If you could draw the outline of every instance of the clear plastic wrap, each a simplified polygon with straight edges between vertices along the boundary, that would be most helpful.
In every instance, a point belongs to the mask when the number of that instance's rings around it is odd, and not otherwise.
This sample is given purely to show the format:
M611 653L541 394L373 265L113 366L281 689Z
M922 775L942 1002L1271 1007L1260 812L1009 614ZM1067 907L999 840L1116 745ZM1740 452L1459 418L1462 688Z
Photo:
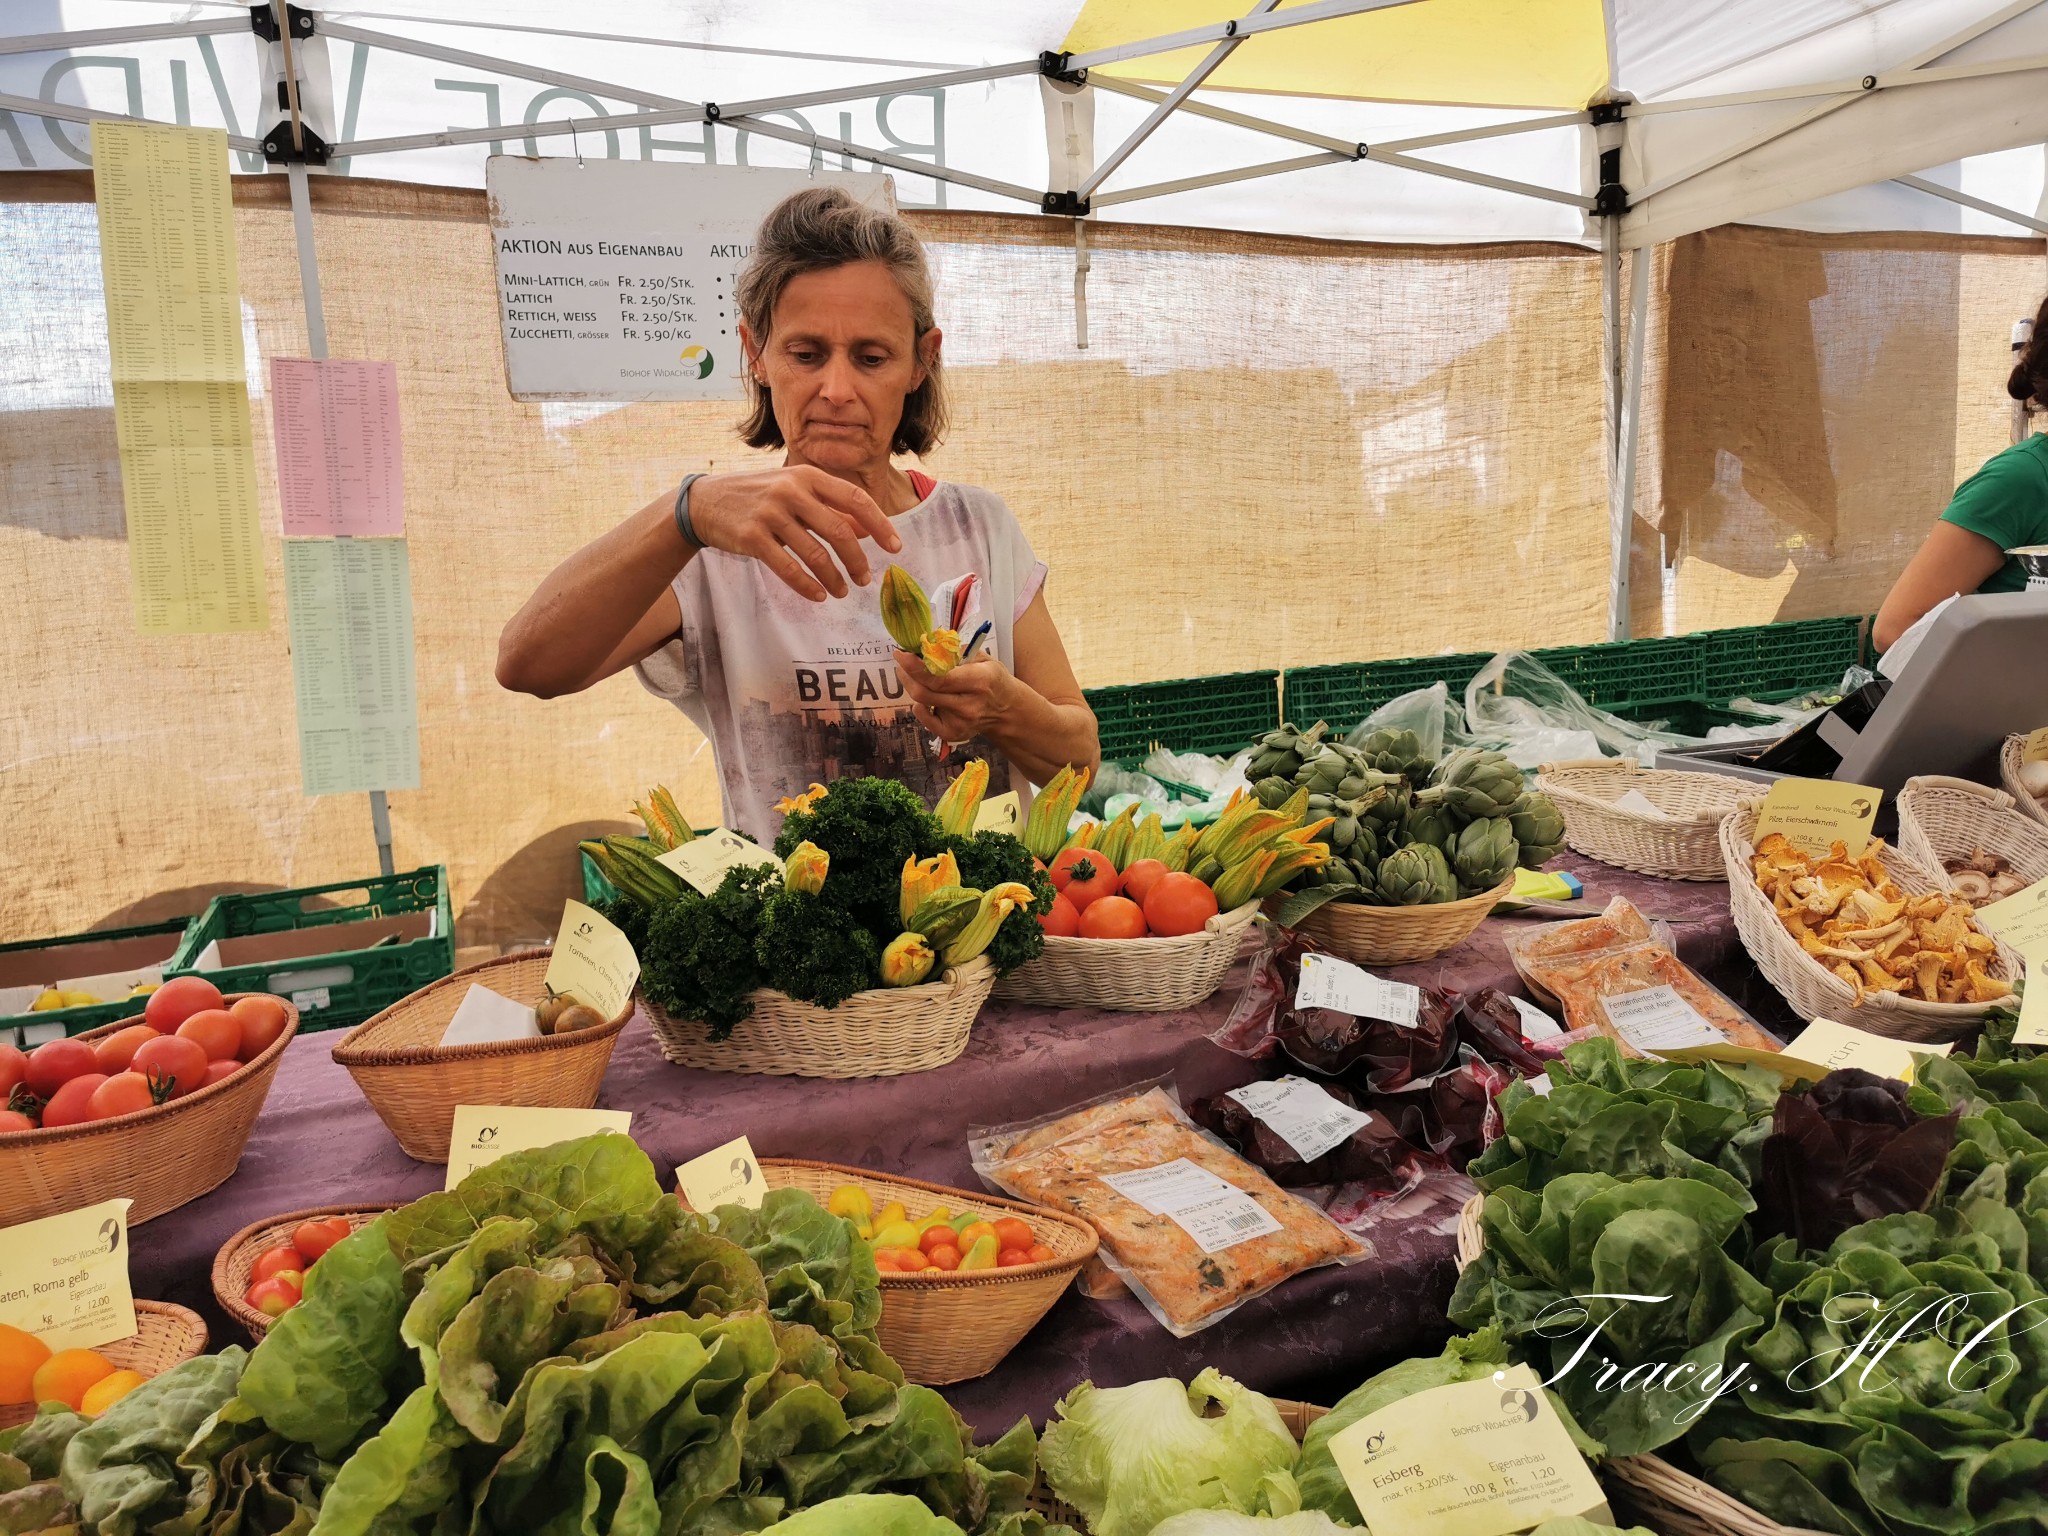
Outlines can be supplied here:
M1547 762L1583 759L1604 755L1648 759L1658 747L1697 745L1700 739L1648 728L1596 708L1547 666L1525 652L1503 652L1493 657L1468 683L1464 700L1467 729L1480 741L1495 745L1519 766L1532 770Z
M1028 1202L1068 1212L1092 1223L1101 1238L1100 1259L1170 1333L1183 1338L1213 1325L1247 1301L1312 1268L1358 1261L1370 1251L1364 1243L1339 1229L1318 1206L1287 1191L1189 1118L1168 1079L1137 1085L1033 1121L970 1132L969 1149L976 1172L988 1186Z

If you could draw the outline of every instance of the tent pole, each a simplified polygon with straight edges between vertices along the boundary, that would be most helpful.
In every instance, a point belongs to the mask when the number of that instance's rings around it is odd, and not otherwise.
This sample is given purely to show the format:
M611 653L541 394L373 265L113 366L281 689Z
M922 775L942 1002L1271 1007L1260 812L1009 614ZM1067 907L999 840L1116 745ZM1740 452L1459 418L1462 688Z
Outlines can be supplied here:
M2002 220L2037 233L2048 234L2048 220L2029 216L1917 176L1901 176L1893 178L1896 183Z
M1627 640L1631 631L1630 590L1633 522L1640 424L1640 408L1647 324L1648 279L1652 256L1646 247L1632 252L1627 323L1625 371L1621 380L1617 429L1610 488L1611 569L1610 574L1610 640ZM1618 289L1619 238L1616 232L1616 256L1612 264Z

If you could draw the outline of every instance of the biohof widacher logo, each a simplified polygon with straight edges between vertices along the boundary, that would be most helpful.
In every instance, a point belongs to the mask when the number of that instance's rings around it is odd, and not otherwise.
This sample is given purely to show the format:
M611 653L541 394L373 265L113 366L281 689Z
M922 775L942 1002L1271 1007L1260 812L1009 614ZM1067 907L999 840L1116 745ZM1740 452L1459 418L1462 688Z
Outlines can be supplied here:
M695 368L697 378L702 379L709 378L715 368L715 360L712 353L703 346L693 344L682 349L679 355L680 361Z

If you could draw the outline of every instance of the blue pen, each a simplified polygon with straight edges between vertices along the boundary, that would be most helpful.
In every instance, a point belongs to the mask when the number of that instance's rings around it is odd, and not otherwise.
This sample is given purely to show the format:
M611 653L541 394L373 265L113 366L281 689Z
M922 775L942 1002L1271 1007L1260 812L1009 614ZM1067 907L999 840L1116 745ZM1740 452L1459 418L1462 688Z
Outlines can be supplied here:
M992 621L984 621L970 638L967 644L963 649L961 658L963 662L970 658L978 645L989 633L992 627Z

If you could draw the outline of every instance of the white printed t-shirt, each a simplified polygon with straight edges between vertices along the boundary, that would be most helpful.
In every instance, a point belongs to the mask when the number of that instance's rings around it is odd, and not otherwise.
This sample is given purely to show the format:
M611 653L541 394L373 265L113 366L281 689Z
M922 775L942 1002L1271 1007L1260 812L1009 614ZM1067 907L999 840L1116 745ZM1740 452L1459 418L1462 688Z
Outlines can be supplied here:
M862 542L872 570L870 586L850 586L848 597L813 603L791 590L763 564L751 558L709 549L688 562L673 584L683 616L679 636L635 666L643 687L675 704L711 740L720 777L725 823L766 843L781 829L775 802L846 775L898 779L933 804L965 762L979 756L990 763L989 795L1026 787L997 750L980 739L940 759L938 744L913 716L879 606L880 576L892 560L914 575L929 594L971 572L980 579L979 617L962 627L963 646L983 618L993 626L980 648L1014 669L1014 626L1043 586L1046 573L1010 510L997 495L979 488L940 481L926 498L892 520L904 549L891 557L871 540Z

